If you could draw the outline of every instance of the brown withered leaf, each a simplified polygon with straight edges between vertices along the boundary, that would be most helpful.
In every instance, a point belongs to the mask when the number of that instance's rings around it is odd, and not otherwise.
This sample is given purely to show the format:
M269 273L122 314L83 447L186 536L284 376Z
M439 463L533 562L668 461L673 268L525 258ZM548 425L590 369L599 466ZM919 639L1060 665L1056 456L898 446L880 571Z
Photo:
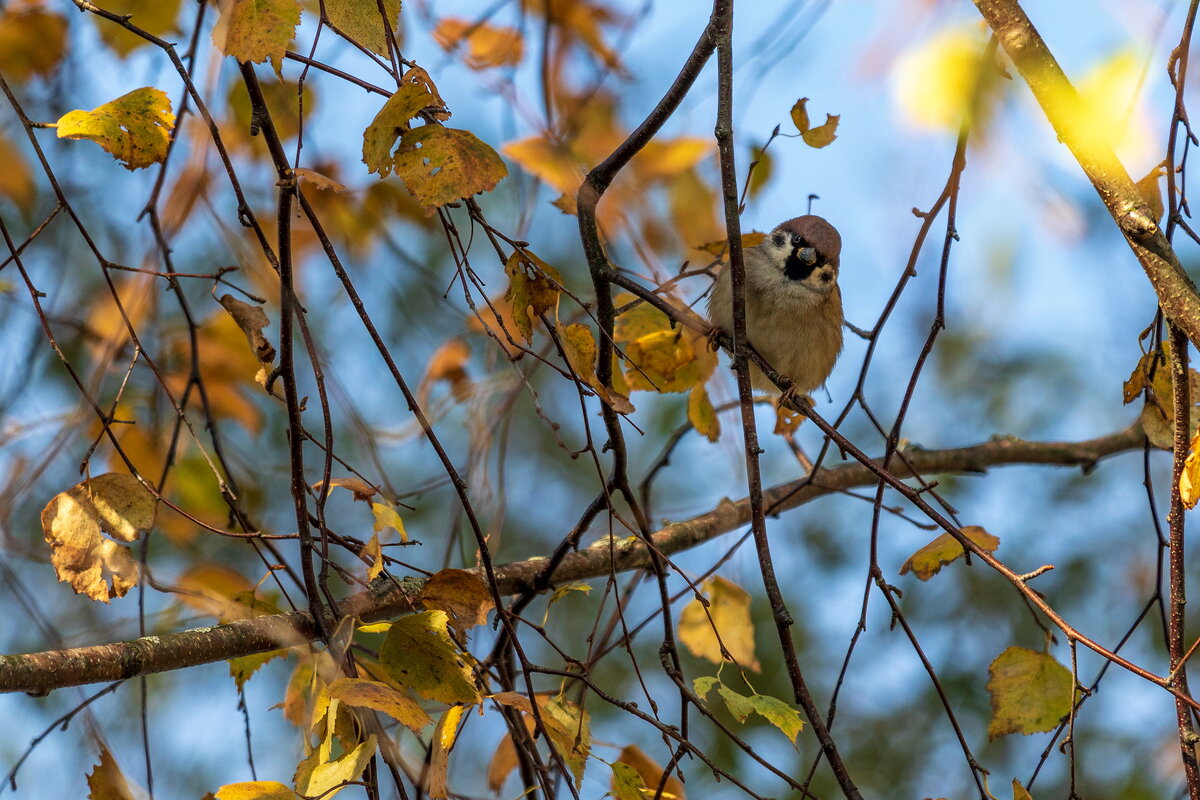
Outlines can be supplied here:
M434 39L446 52L451 52L465 41L467 48L464 61L470 69L478 70L519 64L523 55L523 39L519 31L513 28L493 26L483 22L473 22L459 18L448 17L439 21L433 32Z
M325 175L315 170L307 168L295 168L293 173L297 179L303 183L307 183L316 189L323 191L331 191L337 193L345 191L345 186Z
M100 745L100 760L87 777L87 781L89 789L89 800L133 800L136 796L122 772L109 751L104 745Z
M269 324L269 320L261 307L246 303L226 293L218 300L245 335L256 357L262 365L273 363L276 353L274 347L264 335L262 330Z
M418 389L418 400L423 405L427 402L431 387L438 382L449 383L452 394L457 401L462 402L470 397L472 390L472 383L466 369L471 353L470 347L466 341L459 337L454 337L444 343L431 356L426 372Z
M485 583L475 573L458 569L444 569L427 579L420 595L420 600L427 609L444 611L449 619L449 623L460 637L470 627L486 624L488 612L495 608L494 600Z
M134 476L120 473L109 473L86 480L55 496L40 514L45 539L51 548L51 560L60 581L69 583L75 592L104 603L124 595L137 583L138 567L128 548L121 544L134 542L153 525L156 507L156 499Z
M336 488L343 488L351 492L355 501L367 501L378 493L378 489L361 478L351 476L345 477L331 478L328 487L324 490L329 494ZM312 483L312 488L320 491L323 487L322 481Z

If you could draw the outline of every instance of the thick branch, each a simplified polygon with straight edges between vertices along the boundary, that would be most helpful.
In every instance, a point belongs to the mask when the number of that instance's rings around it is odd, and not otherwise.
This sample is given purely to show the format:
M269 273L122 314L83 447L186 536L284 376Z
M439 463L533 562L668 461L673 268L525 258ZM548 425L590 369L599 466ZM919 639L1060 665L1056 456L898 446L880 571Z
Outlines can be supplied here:
M316 626L309 612L262 616L221 625L103 645L0 657L0 691L44 694L55 689L195 666L309 642L319 638ZM897 464L892 472L899 477L910 477L913 469L925 475L952 473L982 473L994 465L1029 464L1093 467L1102 457L1143 447L1144 434L1137 424L1120 432L1083 442L1034 442L1002 437L976 446L943 450L909 450L906 464ZM551 586L650 566L650 553L636 540L611 545L607 539L582 550L568 553L550 579ZM654 532L653 541L663 556L686 550L747 524L752 512L747 498L735 502L724 500L713 510ZM797 507L822 496L877 482L877 475L859 463L820 470L815 477L779 485L764 493L764 506L780 511ZM378 581L370 590L353 595L339 604L338 613L368 622L390 618L411 610L416 592L412 581ZM501 565L494 570L500 594L513 594L526 590L538 580L544 567L542 558Z
M1185 332L1191 342L1200 348L1200 294L1183 270L1175 253L1112 147L1107 126L1098 125L1093 115L1087 113L1083 102L1017 0L975 0L975 4L1033 93L1061 141L1069 148L1092 183L1145 271L1157 294L1162 310L1171 322Z

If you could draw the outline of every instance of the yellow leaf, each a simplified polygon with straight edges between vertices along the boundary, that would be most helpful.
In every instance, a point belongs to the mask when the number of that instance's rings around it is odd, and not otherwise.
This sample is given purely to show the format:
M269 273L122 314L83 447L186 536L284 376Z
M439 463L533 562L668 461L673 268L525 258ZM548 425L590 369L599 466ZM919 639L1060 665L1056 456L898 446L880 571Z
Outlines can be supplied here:
M653 797L656 790L662 780L663 768L635 745L627 745L622 750L614 766L613 791L618 797L622 797L617 788L616 763L630 768L648 791L646 795L630 795L631 800L643 800L647 797ZM674 775L669 775L663 787L661 797L665 800L686 800L685 788ZM625 785L636 785L636 781Z
M526 12L543 15L548 26L555 26L565 45L577 41L597 56L609 69L624 74L617 52L605 42L600 27L601 23L611 24L620 20L607 6L583 0L523 0L522 4Z
M232 598L245 592L254 590L253 584L236 571L222 564L201 562L188 567L173 583L180 591L176 594L184 604L203 614L217 618L231 616L231 607L237 603Z
M527 343L532 343L532 330L534 321L557 305L562 278L559 272L530 252L517 249L506 260L505 272L509 279L509 286L504 298L513 310L514 324Z
M977 26L960 26L943 30L898 58L892 77L893 90L898 106L910 122L922 128L957 130L965 119L971 119L977 93L987 65L983 62L984 41Z
M564 698L550 698L539 694L537 701L544 726L552 744L574 774L577 786L581 782L590 749L590 724L588 712L575 703Z
M632 413L634 409L627 396L615 388L610 389L601 385L595 373L597 349L595 339L589 327L580 323L573 323L566 326L560 324L557 329L564 352L571 367L579 378L596 392L601 400L618 412L624 414ZM622 377L618 365L613 371L614 378Z
M766 695L756 694L749 697L749 701L755 712L767 720L787 736L794 745L797 736L802 729L804 724L799 711L777 698Z
M389 715L416 733L432 722L431 718L407 693L399 691L380 681L344 677L336 680L327 687L328 695L350 706L370 708Z
M475 684L472 670L468 664L469 656L458 649L447 633L448 616L445 612L434 610L409 615L393 622L380 649L380 660L394 680L430 700L452 704L460 703L471 704L478 703L481 697Z
M634 303L635 298L631 294L621 293L614 299L618 307L630 306L615 319L614 339L619 343L626 343L625 355L629 363L625 367L624 376L631 390L648 390L662 392L685 392L707 379L715 369L717 360L704 337L682 326L673 326L666 314L645 302Z
M455 705L447 709L439 721L434 733L429 772L428 795L436 800L440 800L448 796L447 789L448 757L457 739L460 722L466 707L461 705Z
M212 33L212 41L219 50L241 62L259 63L271 59L278 72L301 17L301 9L297 0L226 0L221 7L221 13Z
M720 435L720 423L703 383L698 383L690 390L688 400L688 419L696 430L710 441L714 442L718 440Z
M1150 209L1152 218L1157 222L1161 220L1165 211L1160 185L1160 179L1165 173L1163 165L1159 163L1147 175L1136 182L1135 187Z
M89 789L88 800L134 800L135 795L119 767L106 747L100 745L100 761L87 777L87 781Z
M725 238L700 244L696 249L702 250L714 256L723 260L727 258L729 243ZM766 234L760 232L752 231L741 236L742 247L745 249L759 245L765 240Z
M699 599L693 599L681 612L678 625L678 636L692 654L719 664L724 661L721 644L734 661L744 668L760 672L760 665L755 655L754 628L750 613L750 596L745 590L725 578L715 576L703 584L702 588L709 598L707 610Z
M368 581L372 581L381 574L384 564L378 533L373 533L371 538L361 551L359 556L370 559L367 575Z
M418 116L436 100L423 85L403 80L401 85L388 99L364 132L363 149L363 161L368 167L369 173L377 173L382 178L390 174L393 168L393 149L398 138L409 129L409 121Z
M153 35L170 39L170 34L176 31L175 21L182 4L181 0L103 0L96 5L102 6L104 10L122 16L128 15L132 24ZM96 14L88 14L103 41L123 58L135 49L152 44L148 40Z
M171 111L169 99L165 93L152 87L142 87L88 111L74 110L61 117L57 123L57 137L69 139L86 139L97 143L130 170L140 169L162 161L166 155L175 118Z
M371 506L374 517L374 530L376 534L390 527L396 530L404 543L409 540L401 517L391 505L380 503L372 503Z
M449 17L439 21L433 33L434 40L447 52L454 51L465 39L467 46L465 61L469 68L479 70L504 66L514 66L520 63L523 55L523 40L519 31L513 28L492 26L484 22L475 22Z
M901 575L913 572L921 581L926 581L939 572L941 568L966 554L963 547L950 533L943 533L917 551L905 561L900 570ZM961 530L964 535L986 552L993 552L998 548L1000 540L979 526L964 526Z
M1200 430L1197 430L1190 444L1190 451L1185 461L1179 481L1180 497L1186 509L1194 509L1200 497Z
M827 114L826 122L815 128L811 128L806 106L809 98L801 98L796 102L791 111L793 121L806 144L817 149L829 146L836 138L836 130L841 116Z
M16 3L9 3L0 14L0 72L11 81L23 83L35 75L46 76L52 73L64 57L67 43L67 20L61 15L49 13L37 6L17 7Z
M36 194L36 186L29 168L28 164L18 148L4 135L0 133L0 163L6 166L0 172L0 198L7 197L20 210L27 213L31 210Z
M671 140L649 142L635 157L633 165L644 180L662 180L676 175L694 167L713 151L711 140L695 137L679 137Z
M471 353L470 346L462 338L454 337L438 348L431 357L424 377L418 390L418 398L424 404L431 386L439 382L449 383L453 397L461 402L469 398L472 390L472 384L466 369Z
M989 665L989 681L986 687L990 693L993 715L988 727L989 739L1013 733L1028 734L1052 730L1071 709L1073 680L1070 671L1047 653L1040 653L1020 647L1009 647Z
M387 57L389 54L383 17L381 17L377 0L325 0L324 7L330 21L343 35L381 56ZM387 17L387 24L395 37L399 39L399 16L401 9L401 0L384 0L383 7Z
M469 131L442 127L431 124L412 129L403 134L393 160L394 169L409 191L425 208L426 215L431 215L437 207L492 189L507 175L507 168L495 151Z
M420 596L420 601L427 609L445 611L448 617L449 623L460 637L470 627L486 624L488 612L495 608L494 600L485 583L475 573L458 569L443 569L426 580Z
M569 213L574 213L574 198L582 182L584 174L577 160L567 148L544 137L532 137L522 140L508 143L502 147L502 152L526 171L572 200L568 200ZM560 205L560 210L568 210Z
M1014 778L1012 782L1013 796L1013 800L1032 800L1032 796L1018 780Z
M110 472L83 482L55 496L40 514L45 539L51 548L51 560L60 581L68 582L76 592L107 604L113 597L121 597L137 582L138 568L129 550L117 542L132 543L153 525L157 501L134 476ZM106 582L111 576L111 586Z
M230 674L234 679L237 687L240 691L249 679L265 664L277 658L286 658L289 650L283 649L233 658L228 660Z
M748 177L747 190L748 198L753 199L759 195L768 184L774 172L774 156L768 151L755 147L752 151L751 170ZM742 236L744 243L746 234Z
M216 800L300 800L299 795L284 784L274 781L255 781L224 785L215 794Z
M295 777L295 783L298 795L330 797L333 793L331 789L348 781L358 780L374 754L376 746L376 737L372 734L363 742L333 761L319 762L320 749L314 750L308 759L299 763Z
M508 775L518 768L519 762L518 754L510 731L503 736L497 746L489 763L487 779L489 788L495 795L499 793ZM525 714L522 718L532 740L537 726L531 716Z

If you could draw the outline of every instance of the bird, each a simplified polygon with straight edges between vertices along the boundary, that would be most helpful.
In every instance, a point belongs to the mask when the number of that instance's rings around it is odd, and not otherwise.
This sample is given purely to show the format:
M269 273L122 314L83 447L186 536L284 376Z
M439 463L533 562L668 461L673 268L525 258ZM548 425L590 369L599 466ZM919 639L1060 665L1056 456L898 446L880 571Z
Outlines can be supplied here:
M781 403L819 388L826 382L843 347L843 308L838 280L841 245L841 235L827 220L810 213L780 223L760 244L744 249L746 326L749 343L775 370L793 380L794 386L780 399ZM707 308L710 323L732 337L733 331L732 286L728 263L717 275ZM752 387L778 394L778 387L751 361L750 368Z

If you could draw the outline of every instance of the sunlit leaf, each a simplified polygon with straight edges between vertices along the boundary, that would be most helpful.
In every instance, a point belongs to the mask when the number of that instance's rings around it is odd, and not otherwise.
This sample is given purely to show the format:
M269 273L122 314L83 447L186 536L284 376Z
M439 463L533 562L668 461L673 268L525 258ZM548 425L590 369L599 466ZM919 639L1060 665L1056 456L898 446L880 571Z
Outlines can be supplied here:
M36 186L27 162L18 148L0 132L0 164L6 165L0 172L0 198L7 198L23 212L29 212L36 197Z
M432 719L408 694L397 690L382 682L358 678L343 677L336 680L327 687L329 695L350 706L369 708L387 714L416 733L420 732L424 727L432 723Z
M988 727L989 739L1013 733L1028 734L1052 730L1071 710L1073 682L1070 671L1050 655L1014 646L1005 650L990 664L987 688L990 693L993 715Z
M460 722L466 707L461 705L454 705L445 711L434 732L430 761L428 792L429 797L439 800L448 796L447 785L449 755L457 739Z
M367 573L367 577L368 581L372 581L380 575L384 567L384 561L378 533L373 533L370 539L360 552L360 556L368 559L369 565Z
M380 660L394 680L428 699L451 704L459 703L470 704L478 703L481 697L475 684L472 671L466 660L470 657L460 651L450 638L447 631L448 617L445 612L434 610L408 615L393 622L380 649Z
M587 711L575 703L564 698L548 698L539 694L538 702L543 724L556 750L572 771L577 785L581 782L590 749L590 717Z
M985 42L977 26L960 26L943 30L904 54L897 60L892 78L894 95L901 111L910 122L919 127L954 131L972 116L972 109L977 107L977 94L986 69L992 68L982 58Z
M721 647L742 667L759 672L760 665L755 655L754 638L754 627L750 612L750 596L745 590L725 578L716 575L703 584L702 591L708 596L708 608L697 598L690 601L679 616L678 637L692 654L719 664L726 660Z
M372 734L363 742L337 759L327 762L315 763L313 757L321 754L320 750L314 750L308 759L299 764L295 777L295 785L300 795L330 797L337 793L329 791L348 781L356 780L362 774L375 751L377 738Z
M486 624L488 612L495 608L493 596L482 579L473 572L459 569L443 569L426 580L419 599L426 609L445 611L450 624L460 636L470 627Z
M409 540L402 520L400 516L392 505L388 504L373 502L371 507L374 518L374 532L379 533L389 528L396 530L404 543Z
M430 124L415 128L403 134L394 157L394 170L417 200L426 207L426 214L432 214L437 207L492 189L507 175L507 168L495 151L469 131L442 127Z
M801 98L794 105L791 111L793 121L806 144L816 148L826 147L836 139L836 131L841 116L827 114L826 122L815 128L811 127L806 107L809 98Z
M917 551L905 561L900 570L901 575L913 572L920 580L927 581L944 566L963 556L965 551L962 545L950 533L943 533ZM980 526L963 526L961 530L963 535L986 552L994 552L998 547L1000 542L999 538L988 533Z
M239 690L243 688L246 682L265 664L277 658L287 658L288 652L285 648L271 651L233 658L228 660L230 674Z
M74 110L64 115L57 122L58 138L90 140L98 144L128 169L135 170L163 161L167 153L175 117L171 112L170 101L165 93L152 87L142 87L88 111Z
M720 434L720 423L703 383L699 383L690 390L688 398L688 419L696 430L710 441L718 441Z
M461 402L470 397L472 390L472 383L466 368L470 360L471 352L469 344L461 337L454 337L445 342L432 355L418 391L418 396L423 404L432 386L440 382L448 383L454 398Z
M80 483L54 497L40 513L44 536L51 549L51 560L60 581L69 583L75 592L107 604L113 597L121 597L137 583L138 567L129 549L121 544L135 541L153 525L157 501L136 477L127 474L109 473Z
M446 51L453 51L465 41L466 45L465 63L471 68L478 70L519 64L523 56L523 38L518 30L507 27L492 26L485 22L472 22L459 18L448 17L439 21L433 32L434 40Z
M363 149L363 161L368 167L368 171L384 178L391 173L394 164L393 151L398 139L410 129L409 122L435 101L423 85L403 81L401 85L387 100L364 132Z
M1161 220L1165 211L1165 207L1160 186L1160 179L1164 176L1165 172L1163 165L1159 164L1143 177L1136 182L1135 187L1150 208L1151 216L1156 222Z
M1185 461L1179 480L1179 486L1181 499L1185 507L1190 510L1194 508L1200 500L1200 430L1198 430L1191 441L1189 449L1190 451Z
M222 52L240 62L262 63L270 58L278 71L301 17L301 8L297 0L226 0L212 34L213 43Z
M230 784L221 787L215 794L216 800L301 800L298 794L286 785L275 781L255 781Z

